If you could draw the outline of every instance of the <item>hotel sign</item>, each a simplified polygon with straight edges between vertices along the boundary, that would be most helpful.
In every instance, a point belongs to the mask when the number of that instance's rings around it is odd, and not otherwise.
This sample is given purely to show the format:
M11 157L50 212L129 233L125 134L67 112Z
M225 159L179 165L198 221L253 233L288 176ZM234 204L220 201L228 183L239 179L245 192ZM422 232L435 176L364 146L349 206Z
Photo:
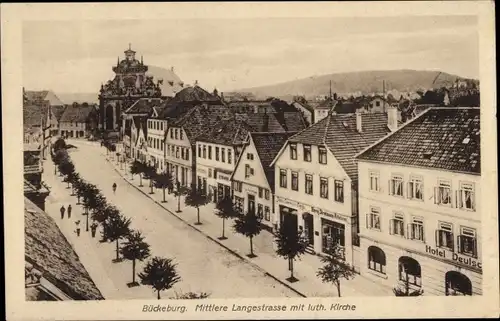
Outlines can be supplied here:
M451 260L457 263L473 268L482 270L482 263L479 261L471 257L463 256L457 253L451 252L441 248L434 248L428 245L426 245L425 252L442 259Z
M344 216L337 213L331 213L323 210L319 208L313 207L311 208L311 212L321 215L344 221L346 222L348 221L347 217Z

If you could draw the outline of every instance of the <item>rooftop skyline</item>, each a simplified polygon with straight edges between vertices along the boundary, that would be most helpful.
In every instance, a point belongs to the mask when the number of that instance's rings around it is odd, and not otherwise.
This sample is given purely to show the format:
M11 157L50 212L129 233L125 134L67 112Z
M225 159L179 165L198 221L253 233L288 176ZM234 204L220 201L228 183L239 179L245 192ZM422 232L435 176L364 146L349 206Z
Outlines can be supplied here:
M97 92L102 84L113 77L112 67L116 64L117 57L124 60L124 53L130 43L138 59L143 55L145 64L169 69L174 65L176 74L187 84L193 84L196 79L201 86L209 90L215 87L223 91L266 85L323 74L370 70L394 70L398 69L437 70L469 78L479 78L479 60L477 18L472 16L407 16L409 17L306 18L218 19L146 20L128 20L32 21L23 23L23 85L30 90L50 89L56 92L87 93Z

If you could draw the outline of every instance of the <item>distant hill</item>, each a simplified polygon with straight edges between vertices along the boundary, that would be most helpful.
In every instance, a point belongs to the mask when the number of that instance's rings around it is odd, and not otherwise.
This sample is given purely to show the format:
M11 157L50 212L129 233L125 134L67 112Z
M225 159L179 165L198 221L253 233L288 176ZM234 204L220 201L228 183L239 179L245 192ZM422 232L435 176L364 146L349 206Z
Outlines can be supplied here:
M182 88L180 84L182 81L174 71L174 70L161 67L153 66L148 66L148 70L147 75L153 76L155 82L160 79L164 81L160 86L163 95L168 96L172 96L176 92L180 91ZM98 95L99 87L97 87L95 93L69 93L65 92L57 93L56 94L61 101L66 104L71 104L74 102L81 103L85 102L92 103L98 103ZM104 84L108 79L103 79Z
M375 92L382 92L384 79L386 92L392 89L400 91L415 91L422 89L436 88L451 85L457 78L462 79L462 77L442 72L432 71L402 70L389 70L385 71L368 71L343 73L314 76L307 78L272 85L236 90L238 92L251 92L260 98L272 96L287 99L295 95L304 95L308 98L312 98L321 95L328 95L330 88L330 80L332 85L332 91L339 93L349 93L360 92L364 94Z

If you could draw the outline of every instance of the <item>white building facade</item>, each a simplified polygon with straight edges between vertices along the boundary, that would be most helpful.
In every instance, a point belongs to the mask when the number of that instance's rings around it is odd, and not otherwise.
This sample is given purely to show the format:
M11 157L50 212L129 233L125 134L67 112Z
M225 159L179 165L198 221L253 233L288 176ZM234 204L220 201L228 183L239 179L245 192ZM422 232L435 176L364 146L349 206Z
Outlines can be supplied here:
M154 118L150 118L147 120L148 142L148 148L149 160L155 167L158 173L166 171L165 146L165 138L167 127L167 121L165 120Z
M174 182L179 182L181 186L188 187L193 183L193 162L195 162L195 157L193 154L192 145L183 127L176 127L172 126L167 129L167 133L165 146L166 152L165 156L166 164L166 170L172 173Z

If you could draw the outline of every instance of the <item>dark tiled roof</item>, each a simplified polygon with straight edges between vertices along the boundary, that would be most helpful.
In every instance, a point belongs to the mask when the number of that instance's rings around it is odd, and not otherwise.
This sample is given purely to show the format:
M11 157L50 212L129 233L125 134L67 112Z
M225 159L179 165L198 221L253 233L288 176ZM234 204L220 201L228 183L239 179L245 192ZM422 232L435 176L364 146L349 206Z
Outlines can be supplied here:
M354 157L358 153L390 132L387 126L387 114L383 113L361 113L362 127L362 132L358 132L356 128L356 114L338 115L334 115L330 114L323 119L295 135L290 138L288 141L321 146L326 145L351 179L356 182L358 176L357 169L357 163Z
M134 102L124 113L127 114L146 114L151 115L152 111L153 111L153 107L162 105L163 100L159 98L141 98Z
M291 104L293 105L297 104L300 105L306 109L311 112L314 112L314 107L309 104L308 102L295 101Z
M25 91L25 95L28 101L38 101L45 100L46 96L47 96L49 91L48 90L45 90L41 91Z
M52 283L70 297L76 300L101 300L103 297L80 261L78 256L72 247L61 232L52 218L25 197L24 199L25 209L24 213L25 221L25 256L26 260L43 273L43 277Z
M359 159L396 164L471 173L480 174L480 108L431 108L411 122L358 156Z
M86 122L91 114L91 113L95 111L95 110L94 106L90 105L86 105L74 104L75 105L70 105L66 107L59 121L62 122Z
M222 103L219 97L212 94L200 87L196 85L192 87L187 87L178 92L172 99L175 102L185 102L189 101L200 102L215 102Z
M63 114L65 110L66 106L52 106L52 112L58 121L60 121L61 117Z
M282 147L286 142L289 137L293 135L293 133L290 132L286 133L252 133L250 134L253 141L258 154L269 184L272 190L274 191L274 165L272 168L270 165Z
M243 144L249 132L252 131L252 127L245 122L241 120L234 118L234 116L229 116L229 119L222 120L214 126L211 130L207 132L203 135L198 137L198 140L205 142L213 143L218 144L230 146L231 145L236 145Z
M23 105L23 124L25 128L34 127L39 127L41 123L45 128L47 121L47 117L49 110L49 106L26 105Z
M338 101L329 97L323 101L320 102L316 108L325 108L330 109L335 107L338 103Z
M25 178L24 183L24 194L30 193L34 193L38 192L38 189L27 180Z
M241 114L237 115L237 118L242 120L252 127L253 132L285 132L285 130L274 114L252 113L250 114Z
M172 122L172 127L181 127L185 130L188 137L191 143L195 143L199 136L205 138L209 136L214 127L215 127L222 121L231 117L232 115L228 109L226 113L214 114L209 108L205 108L203 105L198 105L190 110L186 113L179 119L173 123Z
M137 137L139 137L139 132L142 130L144 134L144 137L147 141L147 133L148 135L147 128L147 116L133 116L132 118L136 129L137 131Z
M355 102L345 101L341 101L334 107L334 111L338 114L344 114L355 113L357 109L361 108L361 105Z
M290 112L278 113L274 115L275 117L280 123L285 131L290 132L298 132L306 128L307 126L304 119L303 115L298 111L294 111L296 112Z

